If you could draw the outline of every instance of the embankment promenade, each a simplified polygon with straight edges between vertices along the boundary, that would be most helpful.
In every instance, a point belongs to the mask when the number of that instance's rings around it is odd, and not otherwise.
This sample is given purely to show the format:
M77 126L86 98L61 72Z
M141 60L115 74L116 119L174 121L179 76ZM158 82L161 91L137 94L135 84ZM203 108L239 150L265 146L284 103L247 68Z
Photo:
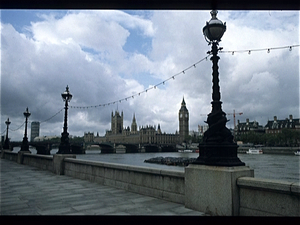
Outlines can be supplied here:
M3 150L1 154L1 186L1 211L1 215L12 214L40 214L44 215L61 214L91 215L95 214L128 215L198 215L227 216L300 216L300 184L296 183L254 178L254 171L247 166L233 167L221 167L197 165L192 164L185 168L185 172L164 170L152 168L101 162L88 161L76 159L76 155L36 155L28 153L19 153Z

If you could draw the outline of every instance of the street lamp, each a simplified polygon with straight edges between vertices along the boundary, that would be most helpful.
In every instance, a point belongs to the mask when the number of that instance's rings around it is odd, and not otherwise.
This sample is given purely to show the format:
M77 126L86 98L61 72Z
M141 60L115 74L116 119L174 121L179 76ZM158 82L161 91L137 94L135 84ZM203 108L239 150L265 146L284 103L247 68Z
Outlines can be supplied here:
M57 154L69 154L71 153L70 148L69 138L69 134L67 131L67 119L68 101L69 103L72 98L72 94L69 92L69 88L67 84L67 86L65 92L61 94L62 97L65 102L65 110L64 123L63 132L61 138L61 142L59 146L59 152L58 150Z
M212 51L207 53L213 55L210 59L213 63L213 71L212 75L213 77L213 81L212 103L212 111L208 114L207 121L205 121L209 126L208 130L204 134L203 139L203 143L199 144L199 156L194 163L197 164L219 166L244 166L246 163L241 162L237 155L237 144L233 142L233 136L228 128L226 128L226 124L228 121L225 114L222 110L220 98L221 98L220 91L219 83L218 60L220 59L217 55L218 51L223 48L218 48L218 43L220 42L223 35L226 30L226 23L223 24L217 17L217 11L213 10L211 13L212 18L206 25L203 29L203 33L207 42L212 45Z
M29 149L29 145L27 135L27 129L28 117L32 114L28 111L28 107L27 107L25 112L23 114L26 119L25 120L25 131L23 139L21 146L21 150L20 151L24 152L28 152L30 153Z
M9 126L11 122L9 121L9 117L6 122L5 120L5 124L7 125L6 137L3 147L3 149L10 149L8 136L8 132Z

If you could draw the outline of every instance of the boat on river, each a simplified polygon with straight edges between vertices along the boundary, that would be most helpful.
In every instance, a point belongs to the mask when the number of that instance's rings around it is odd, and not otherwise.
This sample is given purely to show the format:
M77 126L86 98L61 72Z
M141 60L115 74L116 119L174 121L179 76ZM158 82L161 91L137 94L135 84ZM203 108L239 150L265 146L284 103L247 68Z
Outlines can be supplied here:
M263 154L263 151L260 149L255 148L251 148L247 151L245 152L248 154Z
M300 150L296 150L298 151L293 153L297 156L300 156Z
M191 153L194 151L192 150L187 150L189 149L185 150L179 150L177 151L181 153L184 152L187 153L185 152Z

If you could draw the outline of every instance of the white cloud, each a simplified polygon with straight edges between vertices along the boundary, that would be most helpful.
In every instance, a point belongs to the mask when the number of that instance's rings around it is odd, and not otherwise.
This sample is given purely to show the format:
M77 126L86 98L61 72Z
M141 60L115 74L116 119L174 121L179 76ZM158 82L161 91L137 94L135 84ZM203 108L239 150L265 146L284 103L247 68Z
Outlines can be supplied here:
M60 95L68 84L73 97L70 106L93 106L119 100L129 96L128 100L100 107L85 109L69 108L69 134L81 136L87 131L98 132L103 135L106 129L110 129L110 114L115 110L124 111L124 126L130 126L134 112L139 126L160 124L163 132L174 133L178 128L178 113L183 95L190 113L190 129L194 130L207 119L199 114L209 114L211 107L212 75L210 59L202 62L156 88L138 96L130 97L176 74L206 56L210 48L203 37L202 28L210 18L209 11L153 11L149 13L130 14L120 11L105 10L97 11L73 11L63 14L55 14L45 11L39 22L33 21L24 34L17 31L9 24L1 24L1 50L2 54L1 69L2 126L9 115L13 127L23 123L23 112L28 105L31 114L30 120L42 121L52 116L63 108L63 102ZM239 53L231 54L220 53L219 69L220 75L221 96L224 112L243 111L243 115L236 118L242 121L247 118L258 121L263 125L276 114L280 118L284 118L291 114L299 118L299 47L292 50L285 49L266 52ZM233 50L265 48L299 44L299 12L255 12L223 11L218 13L218 18L227 22L227 29L220 45L224 51ZM137 34L133 37L142 39L145 35L152 40L148 53L142 54L141 51L126 52L124 48L131 34ZM41 135L61 135L63 123L63 112L41 125ZM11 132L13 140L22 140L23 131ZM228 124L233 124L232 116L226 116L232 121Z

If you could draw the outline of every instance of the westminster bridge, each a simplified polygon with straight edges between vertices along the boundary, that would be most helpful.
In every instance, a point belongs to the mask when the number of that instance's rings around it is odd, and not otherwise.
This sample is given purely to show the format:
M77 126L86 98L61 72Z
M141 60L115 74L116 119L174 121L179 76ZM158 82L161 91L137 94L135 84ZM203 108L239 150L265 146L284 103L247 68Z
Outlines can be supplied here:
M119 150L125 153L129 153L152 152L176 152L176 144L140 144L118 143L113 143L109 142L105 143L82 143L70 143L71 147L71 152L74 154L85 154L85 150L91 149L91 146L99 148L100 152L105 154L106 153L117 153ZM44 142L29 142L29 146L33 147L37 150L37 154L50 155L50 151L59 147L60 142L42 141ZM10 142L10 149L13 150L13 148L21 146L22 142Z
M85 148L86 149L93 148L90 146L99 146L101 153L116 153L120 151L127 153L131 153L150 152L175 152L176 150L176 144L137 144L121 143L117 143L105 142L103 143L86 143Z

